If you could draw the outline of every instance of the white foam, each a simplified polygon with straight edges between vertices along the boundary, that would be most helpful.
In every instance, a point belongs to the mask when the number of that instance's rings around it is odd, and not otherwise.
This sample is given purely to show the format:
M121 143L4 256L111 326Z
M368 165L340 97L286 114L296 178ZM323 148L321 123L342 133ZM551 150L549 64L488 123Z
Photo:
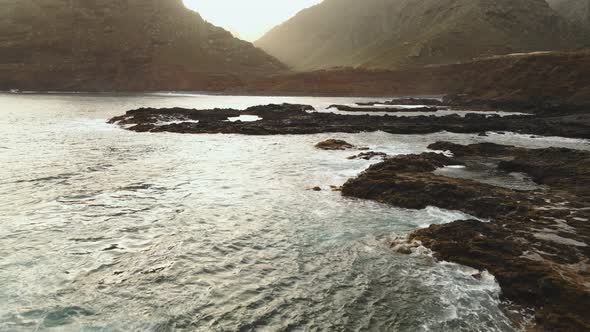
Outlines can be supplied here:
M258 116L254 115L241 115L237 117L228 117L228 119L227 121L231 122L235 122L239 121L244 122L253 122L257 121L262 120L262 118Z
M526 113L495 111L466 111L444 110L440 110L433 112L422 112L418 111L414 112L410 111L369 111L365 112L361 111L346 111L330 109L326 109L324 110L319 110L318 112L339 114L340 115L363 116L367 115L372 116L383 116L387 115L390 116L407 117L430 116L435 116L440 117L452 115L459 115L460 117L464 117L468 114L480 114L490 116L497 115L503 117L507 116L520 115L528 116L531 115Z
M178 124L187 123L199 123L199 120L177 120L173 121L162 121L155 123L155 124L159 126L168 125Z
M347 105L349 106L359 108L391 108L410 109L415 109L420 108L431 107L433 106L421 105L395 105L376 103L378 104L372 105L374 106L366 105Z
M488 220L481 219L460 211L442 209L437 207L432 206L428 206L425 210L428 215L434 219L440 220L440 223L448 223L459 220L477 220L483 222L488 222Z
M449 166L445 166L444 168L455 169L464 169L467 167L463 165L447 165Z

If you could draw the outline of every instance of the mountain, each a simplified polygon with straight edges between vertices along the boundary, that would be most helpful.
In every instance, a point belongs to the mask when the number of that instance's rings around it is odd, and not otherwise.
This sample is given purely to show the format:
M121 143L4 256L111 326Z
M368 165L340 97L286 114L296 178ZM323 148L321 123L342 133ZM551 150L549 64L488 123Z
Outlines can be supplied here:
M590 0L547 0L550 6L554 9L560 14L564 17L575 23L579 24L585 28L590 30Z
M71 90L164 90L206 87L217 84L223 84L237 75L265 75L282 71L286 67L273 57L249 43L235 38L230 33L203 20L200 15L186 8L181 0L3 0L0 9L0 89Z
M451 63L467 60L477 57L518 52L561 49L577 46L578 39L577 32L543 0L325 0L320 4L302 11L286 22L274 28L254 44L298 71L343 66L375 68L397 68L406 66Z

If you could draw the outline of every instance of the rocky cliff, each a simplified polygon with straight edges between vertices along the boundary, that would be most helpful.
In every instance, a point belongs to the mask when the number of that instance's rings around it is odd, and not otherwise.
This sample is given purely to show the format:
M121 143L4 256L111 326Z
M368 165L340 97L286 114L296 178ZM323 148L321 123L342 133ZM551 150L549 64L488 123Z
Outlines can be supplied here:
M295 69L302 70L318 69L339 66L347 66L373 68L392 68L457 62L483 56L542 50L552 50L574 47L580 44L580 35L543 0L326 0L321 4L302 11L292 19L275 28L259 40L255 44Z
M61 90L174 90L207 88L227 84L237 76L275 73L285 68L280 62L249 43L236 39L228 32L205 21L196 13L185 8L181 0L3 0L0 9L0 89Z

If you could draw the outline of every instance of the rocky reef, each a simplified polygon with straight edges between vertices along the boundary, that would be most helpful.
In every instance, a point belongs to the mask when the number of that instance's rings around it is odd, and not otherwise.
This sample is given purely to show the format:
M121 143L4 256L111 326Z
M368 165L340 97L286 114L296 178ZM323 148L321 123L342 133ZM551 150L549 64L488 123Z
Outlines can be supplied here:
M356 178L349 180L342 188L343 196L374 200L403 208L420 209L430 206L462 211L479 219L457 221L444 225L435 225L414 232L410 237L410 241L418 241L435 252L438 259L457 263L488 271L495 275L502 288L502 297L519 305L535 309L536 329L550 331L581 331L590 329L590 320L586 312L590 305L590 207L590 152L558 148L527 149L488 143L464 146L446 142L438 142L428 147L434 150L452 152L453 158L437 153L397 156L374 165ZM543 189L523 191L495 186L471 180L434 174L433 170L450 165L463 165L474 158L484 160L507 172L522 172L528 175L538 184L544 185Z
M381 131L396 134L422 134L446 131L457 133L480 133L488 131L506 131L537 135L579 138L590 138L590 114L584 112L552 110L529 115L512 115L502 117L496 114L483 114L464 112L464 117L456 114L445 116L428 115L412 116L384 115L386 116L356 115L345 115L323 112L315 112L312 106L287 104L274 105L267 105L251 107L244 110L227 109L202 110L177 108L161 109L145 108L129 111L124 115L113 118L109 121L123 126L129 130L143 132L210 133L228 133L252 135L308 134L338 132L351 133ZM233 117L245 116L257 116L257 121L228 121Z
M334 139L330 139L317 143L315 147L319 149L326 150L344 150L353 148L354 146L346 141Z

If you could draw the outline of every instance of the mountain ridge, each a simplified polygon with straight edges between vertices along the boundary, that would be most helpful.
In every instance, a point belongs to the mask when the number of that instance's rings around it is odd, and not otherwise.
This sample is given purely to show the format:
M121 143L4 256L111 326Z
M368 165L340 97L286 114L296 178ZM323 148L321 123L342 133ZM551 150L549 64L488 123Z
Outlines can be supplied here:
M311 70L342 66L373 68L394 68L458 62L481 56L568 48L577 46L581 38L566 20L562 18L543 0L368 0L361 2L350 0L326 0L316 6L303 10L293 18L274 28L254 44L296 70Z

